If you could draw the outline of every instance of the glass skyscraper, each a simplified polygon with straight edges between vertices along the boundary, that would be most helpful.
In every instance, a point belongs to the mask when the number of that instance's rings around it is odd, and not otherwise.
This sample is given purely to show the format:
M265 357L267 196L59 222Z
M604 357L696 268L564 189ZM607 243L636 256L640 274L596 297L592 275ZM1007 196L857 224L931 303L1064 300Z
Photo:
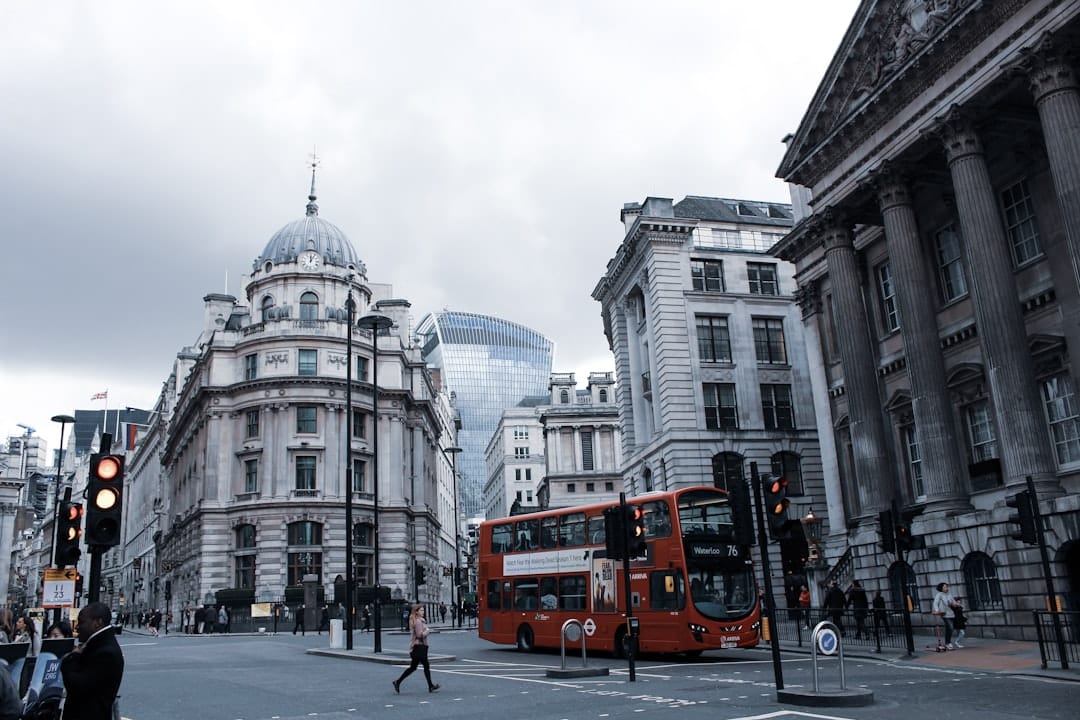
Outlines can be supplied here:
M464 312L444 311L425 315L416 328L423 344L423 356L428 366L440 368L445 386L453 398L463 426L458 433L458 442L463 451L457 460L460 511L470 518L483 514L483 488L486 480L485 449L505 409L516 405L525 397L547 395L555 344L537 331L500 318Z

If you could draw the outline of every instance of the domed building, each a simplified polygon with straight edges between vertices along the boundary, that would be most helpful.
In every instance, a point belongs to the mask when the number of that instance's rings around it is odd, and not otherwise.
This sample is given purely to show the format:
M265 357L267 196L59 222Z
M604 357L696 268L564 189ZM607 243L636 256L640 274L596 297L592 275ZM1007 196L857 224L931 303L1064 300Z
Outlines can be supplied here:
M453 482L444 448L454 446L453 416L448 397L426 365L413 338L408 301L392 298L390 285L371 285L356 249L341 229L319 216L313 175L305 216L277 230L256 258L241 301L230 295L210 294L204 297L204 328L194 344L180 352L155 409L157 420L128 463L127 524L119 587L127 593L129 610L137 613L136 599L153 607L168 607L178 624L181 611L210 603L231 602L236 622L251 603L299 602L303 578L315 576L325 602L345 602L347 467L352 475L353 566L360 608L376 581L396 599L450 603L450 579L442 577L453 558ZM374 312L389 318L393 325L377 336L354 324L350 358L347 301L351 292L357 319ZM351 419L345 389L351 372Z

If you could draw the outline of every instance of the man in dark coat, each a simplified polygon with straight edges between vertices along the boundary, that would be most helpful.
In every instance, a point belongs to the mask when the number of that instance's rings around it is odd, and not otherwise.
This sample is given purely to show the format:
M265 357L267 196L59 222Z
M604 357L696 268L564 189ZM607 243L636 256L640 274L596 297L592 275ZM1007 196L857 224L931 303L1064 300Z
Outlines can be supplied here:
M81 610L78 617L79 644L61 660L60 669L66 692L63 720L110 720L113 716L113 706L121 683L124 667L124 658L110 625L111 613L108 607L100 602L92 602Z
M824 606L832 622L837 628L841 635L844 635L843 619L843 615L846 604L846 598L844 592L838 587L838 581L832 581L824 599Z
M869 606L867 594L858 580L854 580L847 594L847 603L848 607L852 608L856 626L856 639L860 639L867 634L866 625L866 621Z

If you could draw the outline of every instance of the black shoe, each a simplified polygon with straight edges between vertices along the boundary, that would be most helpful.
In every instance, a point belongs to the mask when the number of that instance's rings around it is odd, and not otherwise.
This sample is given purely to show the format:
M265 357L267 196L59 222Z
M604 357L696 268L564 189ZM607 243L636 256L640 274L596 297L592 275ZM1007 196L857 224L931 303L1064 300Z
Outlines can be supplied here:
M440 689L441 686L438 684L434 684L429 686L429 693L432 693Z
M395 691L395 693L399 694L400 692L400 682L399 680L398 680L391 681Z

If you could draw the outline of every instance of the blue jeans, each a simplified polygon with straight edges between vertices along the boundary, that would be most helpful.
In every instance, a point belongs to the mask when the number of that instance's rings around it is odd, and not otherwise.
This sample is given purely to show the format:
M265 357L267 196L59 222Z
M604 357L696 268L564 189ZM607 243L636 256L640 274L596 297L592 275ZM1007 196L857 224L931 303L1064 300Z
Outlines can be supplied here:
M944 643L947 645L951 643L953 630L953 619L943 614L941 617L944 628Z

